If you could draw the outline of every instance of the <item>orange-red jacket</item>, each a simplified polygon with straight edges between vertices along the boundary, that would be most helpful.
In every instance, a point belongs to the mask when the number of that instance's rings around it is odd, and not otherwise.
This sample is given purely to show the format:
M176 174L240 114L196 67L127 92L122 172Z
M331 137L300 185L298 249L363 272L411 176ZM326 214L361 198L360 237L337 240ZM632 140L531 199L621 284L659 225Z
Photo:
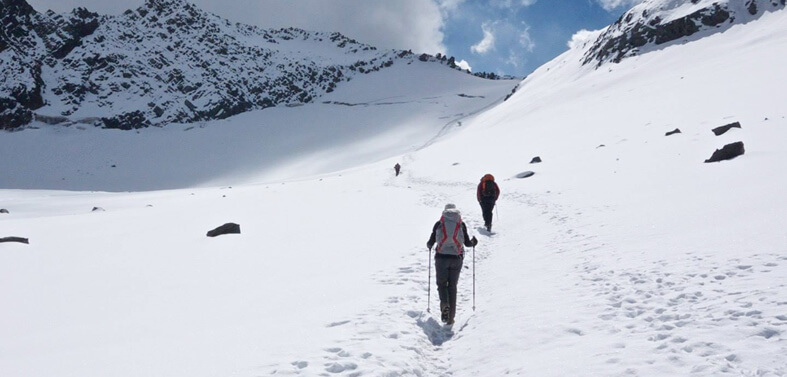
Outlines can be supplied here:
M486 174L481 180L477 188L477 199L480 203L483 198L488 198L495 201L498 199L500 192L499 188L494 181L494 177L490 174ZM492 197L482 197L482 193L486 191L486 187L491 184L494 194Z

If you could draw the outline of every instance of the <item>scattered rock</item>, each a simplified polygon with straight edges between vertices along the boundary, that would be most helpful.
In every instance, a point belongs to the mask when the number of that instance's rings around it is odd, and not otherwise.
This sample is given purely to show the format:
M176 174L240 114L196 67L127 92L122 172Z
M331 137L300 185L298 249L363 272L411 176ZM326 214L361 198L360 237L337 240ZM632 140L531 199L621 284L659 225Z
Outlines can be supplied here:
M732 159L740 155L743 155L745 151L743 142L737 142L725 145L722 149L716 149L715 151L709 159L705 160L705 163L722 161Z
M457 166L461 163L458 162L456 162L451 165L453 166Z
M601 148L606 146L604 144L600 144L600 145L596 147L596 149Z
M712 129L713 133L717 136L724 134L732 128L742 128L739 122L735 122L729 124Z
M27 238L17 237L3 237L5 238L0 238L0 243L7 242L16 242L20 243L29 244L29 240Z
M103 208L99 207L93 207L92 210L92 212L101 212L106 211Z
M672 131L667 132L665 135L665 136L669 136L674 134L678 134L682 132L679 130L681 129L677 128Z
M227 223L214 229L206 233L208 237L214 237L225 234L239 234L241 233L239 224L233 223Z
M541 163L542 161L540 157L541 156L536 156L535 158L534 156L530 162L531 164L536 163Z
M525 171L516 175L515 177L518 178L522 179L523 178L527 178L533 176L535 173L532 171Z
M7 209L3 208L4 209L0 209L0 213L9 214L9 211Z

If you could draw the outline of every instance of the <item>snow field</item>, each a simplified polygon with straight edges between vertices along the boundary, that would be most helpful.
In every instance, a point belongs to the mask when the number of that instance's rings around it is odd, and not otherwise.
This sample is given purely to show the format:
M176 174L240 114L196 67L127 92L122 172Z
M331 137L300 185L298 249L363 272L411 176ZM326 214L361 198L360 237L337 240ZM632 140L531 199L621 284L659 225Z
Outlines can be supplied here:
M784 11L690 44L674 46L591 72L573 63L582 52L570 51L527 78L510 100L484 112L461 111L449 104L444 123L433 124L417 150L400 143L401 156L354 160L362 151L346 151L343 143L325 140L325 154L305 152L295 160L304 167L333 155L339 163L302 174L295 180L139 193L104 193L16 190L1 190L2 206L13 210L0 218L3 234L31 237L31 245L0 244L0 299L15 310L0 310L0 374L13 376L264 375L337 376L676 376L787 376L784 336L787 326L786 182L780 173L785 167L784 71L761 68L787 64ZM466 259L460 282L457 322L450 331L437 323L437 292L427 280L426 240L445 203L455 203L479 244L475 251L476 311L472 312L472 259ZM484 173L494 173L502 190L492 234L483 231L474 188ZM713 150L738 139L746 143L746 154L731 161L704 165ZM240 223L243 234L206 239L203 232L228 221ZM743 126L716 138L709 129L737 120ZM265 177L278 163L261 171L245 171L237 177ZM361 87L330 100L351 103ZM431 285L433 314L426 313L426 295ZM465 99L454 95L433 98L438 108L448 99ZM511 178L526 169L537 173L528 179ZM393 177L393 163L401 162L403 175ZM682 134L663 136L678 126ZM538 154L545 162L528 164ZM88 212L95 205L107 211Z

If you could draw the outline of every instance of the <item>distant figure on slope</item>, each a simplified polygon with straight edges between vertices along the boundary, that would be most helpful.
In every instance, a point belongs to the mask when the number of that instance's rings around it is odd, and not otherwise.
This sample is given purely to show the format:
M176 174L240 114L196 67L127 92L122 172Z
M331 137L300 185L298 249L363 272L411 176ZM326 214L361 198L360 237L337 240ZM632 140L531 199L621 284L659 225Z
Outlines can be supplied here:
M398 176L400 172L400 169L401 167L399 163L396 163L394 167L396 176Z
M482 178L477 188L477 199L481 207L484 221L487 231L491 231L493 214L492 212L500 193L499 188L495 182L494 177L490 174L486 174Z
M437 243L435 257L436 281L439 295L442 321L450 325L454 323L456 308L457 285L462 267L464 250L463 246L474 247L478 242L476 238L469 239L466 226L462 219L459 211L454 204L447 204L440 219L433 227L431 235L427 243L427 247L431 251L432 247Z

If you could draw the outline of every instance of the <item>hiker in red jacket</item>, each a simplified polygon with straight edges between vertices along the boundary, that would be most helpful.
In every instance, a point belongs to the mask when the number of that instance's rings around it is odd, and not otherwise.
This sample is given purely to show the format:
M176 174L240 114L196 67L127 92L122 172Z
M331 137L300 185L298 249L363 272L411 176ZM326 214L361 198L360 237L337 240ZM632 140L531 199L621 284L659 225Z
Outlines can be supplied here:
M492 212L500 193L499 188L495 182L494 177L490 174L486 174L482 178L477 188L477 200L481 206L485 225L487 231L491 231L493 214Z

